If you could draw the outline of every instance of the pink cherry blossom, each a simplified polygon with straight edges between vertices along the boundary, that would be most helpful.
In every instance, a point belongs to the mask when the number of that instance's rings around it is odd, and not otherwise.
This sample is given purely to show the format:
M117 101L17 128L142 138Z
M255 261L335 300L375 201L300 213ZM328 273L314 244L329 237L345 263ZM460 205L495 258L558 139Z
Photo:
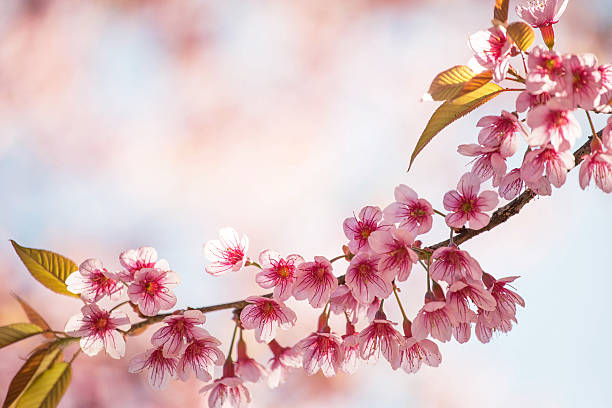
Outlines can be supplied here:
M516 13L529 24L536 28L557 23L567 6L568 0L524 0L516 5Z
M267 371L265 367L247 355L246 343L245 343L241 336L237 346L238 348L238 358L235 364L235 374L244 381L256 383L265 379L267 375Z
M538 195L543 196L550 196L552 193L552 188L550 182L545 175L536 180L532 181L524 180L527 187L533 192Z
M514 291L508 288L509 284L518 278L518 276L509 277L497 279L488 274L484 274L483 279L484 282L489 289L492 296L496 302L496 308L492 311L483 311L490 325L500 325L502 321L514 319L516 314L516 305L525 306L523 298Z
M296 272L296 281L293 290L294 299L301 300L308 299L312 307L317 308L322 307L329 299L331 293L338 285L337 279L332 272L332 266L327 258L320 256L314 256L314 262L305 262L300 264Z
M382 218L382 212L379 207L365 206L359 213L359 218L354 217L346 218L343 223L343 227L346 237L350 240L348 244L349 248L354 255L362 251L366 251L370 249L368 242L368 238L372 232L388 228L388 226L380 225Z
M365 313L365 309L367 309L367 305L360 303L354 296L350 289L345 285L340 285L330 294L330 308L333 313L341 315L345 313L348 315L351 322L356 323L359 317L359 315Z
M542 174L545 172L546 177L552 185L558 188L565 183L568 171L574 167L575 163L574 157L570 150L558 152L550 145L546 147L532 150L527 153L524 158L520 173L522 179L530 182L534 182L541 178Z
M156 348L150 349L143 353L137 355L129 362L128 371L131 373L137 373L147 369L148 371L149 384L156 389L165 389L169 383L170 379L176 377L178 361L177 357L165 357L161 347Z
M442 357L438 347L434 342L428 339L424 339L418 340L413 337L406 338L406 347L401 352L400 365L403 370L408 373L416 373L420 368L423 363L432 367L438 367L441 363Z
M292 254L284 258L277 252L270 250L265 250L259 255L259 260L262 271L256 275L256 281L260 287L267 289L274 288L273 293L274 298L284 301L291 297L296 278L296 273L297 267L305 261L300 255Z
M530 51L528 59L528 72L526 78L526 88L528 93L532 95L540 95L555 94L562 92L563 80L566 68L562 56L554 51L546 49L540 46L536 46Z
M167 317L162 321L166 324L159 329L152 335L151 342L155 347L162 347L165 356L178 356L182 351L183 343L183 339L191 340L191 339L210 336L206 330L197 326L205 323L206 317L200 310L187 310L181 314L173 315Z
M183 353L177 366L177 375L182 381L186 381L190 376L192 371L198 379L205 382L211 380L214 373L214 366L221 366L224 362L224 354L219 348L221 342L209 334L192 337L185 348Z
M433 209L430 203L424 199L419 199L416 192L404 184L401 184L394 189L395 202L386 207L383 211L383 215L385 222L394 223L399 222L399 227L407 229L416 236L431 231L433 219Z
M562 78L563 90L563 96L559 99L561 102L561 107L570 110L580 107L589 110L599 105L601 88L602 88L601 75L596 57L592 54L585 54L581 55L569 55L564 58L564 65L566 73Z
M475 333L479 341L483 343L488 343L492 337L493 333L495 332L508 333L512 328L512 322L517 320L514 318L502 319L498 317L494 318L491 317L494 312L490 312L479 310L475 328Z
M68 276L66 280L67 288L71 293L80 294L82 299L87 302L96 302L107 296L112 300L116 300L120 298L124 292L123 287L117 275L108 271L103 265L101 261L96 259L88 259L79 265L79 269Z
M414 242L414 236L409 230L402 228L396 228L393 226L391 230L379 231L372 233L369 239L370 246L374 252L380 256L378 267L379 271L395 271L394 275L399 282L407 280L412 269L412 265L418 262L419 256L410 248Z
M603 146L610 150L611 148L612 150L612 117L611 115L608 119L606 127L602 130L602 135L601 140L603 144Z
M242 311L240 315L240 319L244 329L255 329L255 336L257 341L267 343L271 341L276 336L277 326L286 331L296 323L297 315L282 302L265 297L251 296L246 299L249 304Z
M487 311L479 308L476 320L476 333L477 337L481 342L486 343L490 340L494 332L508 333L512 328L512 322L516 322L516 305L525 306L524 300L515 292L505 287L510 283L514 281L517 277L509 277L496 280L488 274L484 274L484 280L492 295L496 301L496 308L492 311Z
M165 259L158 259L157 251L151 247L141 247L137 249L130 249L123 252L119 255L120 262L125 269L120 274L121 279L126 282L130 282L134 280L134 274L138 271L144 268L153 268L167 271L171 270L168 263Z
M567 6L568 0L524 0L516 6L516 11L520 18L521 18L534 27L540 29L544 41L550 50L554 47L555 40L553 24L557 23Z
M579 179L581 188L584 189L590 184L591 178L593 178L597 186L606 193L612 193L612 150L608 149L605 153L602 144L598 139L594 139L591 145L591 152L587 155L583 155L583 161L580 168L579 175ZM609 136L607 136L609 141Z
M564 151L572 148L575 142L581 135L581 128L574 116L570 111L556 108L552 102L546 105L540 105L530 110L527 116L527 123L532 130L526 141L531 146L542 146L551 143L554 147L556 151Z
M344 359L341 366L341 369L344 373L352 375L357 371L359 365L360 357L360 347L358 333L357 334L351 335L344 338L342 345L343 349Z
M268 345L274 356L269 361L268 367L269 367L267 383L270 388L275 388L285 381L286 378L293 369L302 367L302 356L296 349L289 347L282 347L276 340L272 340Z
M347 321L346 328L346 333L342 337L343 342L342 344L344 359L341 366L341 370L347 374L354 374L357 370L360 358L360 348L359 333L356 332L353 324Z
M117 310L109 311L104 310L95 304L86 304L81 309L81 313L71 317L66 324L65 331L69 336L76 337L80 337L80 346L84 353L90 356L94 356L104 349L109 356L115 359L119 359L125 355L125 344L124 337L118 330L127 331L130 327L130 321L126 314Z
M451 284L460 280L464 280L469 279L477 281L482 279L482 269L480 265L475 259L471 257L467 251L463 251L453 245L448 247L442 247L435 250L432 255L432 263L430 267L430 272L431 278L437 281L444 281Z
M392 326L397 324L387 320L383 313L379 312L373 322L359 333L360 354L363 360L370 361L377 361L381 354L388 360L393 370L400 368L401 358L401 350L405 349L406 343L404 337Z
M295 349L303 354L303 366L308 375L314 375L320 369L324 376L329 377L336 375L344 359L342 343L339 337L335 334L327 332L317 332L310 335L296 344Z
M459 322L452 327L452 335L459 344L463 344L469 341L471 337L471 332L472 324L476 319L476 313L471 310L468 311L468 316L467 320L463 322Z
M488 343L492 337L493 329L490 327L485 315L484 311L481 311L477 316L477 321L475 327L475 332L476 336L481 343Z
M469 322L471 309L466 295L462 293L452 292L449 290L446 297L446 302L449 308L450 308L456 313L457 319L459 323L464 322Z
M509 157L515 154L519 145L521 135L527 137L527 132L522 123L519 121L517 116L504 110L499 116L486 116L480 119L476 126L484 128L479 132L478 139L479 143L486 147L490 147L499 148L499 153L505 158Z
M599 105L594 109L600 113L612 114L612 64L605 64L598 67L601 77L601 87L599 99Z
M368 321L371 321L375 319L375 316L378 311L380 307L381 302L381 298L375 296L374 300L367 305L366 316Z
M385 270L379 271L380 256L364 253L360 253L352 258L346 274L345 283L349 288L357 300L361 303L369 303L373 301L375 297L385 298L389 296L392 290L392 281L394 277L393 271Z
M412 333L414 338L418 340L425 339L429 335L442 342L450 341L452 334L452 326L458 325L458 318L453 310L443 301L430 301L424 305L415 318L412 325Z
M446 299L449 307L453 309L460 323L468 323L472 321L471 316L471 311L469 306L468 299L472 301L479 308L490 311L495 310L496 306L496 302L494 298L484 287L482 281L455 281L449 288Z
M466 173L460 179L457 186L457 190L452 190L446 193L443 200L444 208L453 212L446 215L446 222L448 226L455 228L460 228L469 223L470 228L477 230L482 228L489 223L490 216L483 212L493 210L499 202L497 193L493 191L485 191L479 194L480 186L480 180L472 173Z
M552 97L549 93L532 94L526 91L522 91L518 96L516 100L516 112L524 112L528 109L530 109L540 105L544 105L548 103Z
M408 373L416 373L420 368L423 363L432 367L438 367L442 361L442 357L437 345L433 341L426 339L419 340L413 337L411 328L412 324L408 319L403 321L404 338L406 342L405 347L401 352L400 357L400 365L403 370Z
M520 170L519 168L516 168L507 173L501 180L498 191L499 196L507 200L511 200L518 196L521 192L523 188L524 183L521 177Z
M203 394L209 394L208 401L208 406L211 408L245 408L251 403L251 396L249 391L241 379L235 376L224 376L221 378L216 380L211 384L204 386L199 392Z
M219 230L219 239L211 240L206 243L204 247L204 254L208 260L213 263L206 266L206 271L213 276L217 276L225 273L231 270L235 272L242 269L247 259L246 254L248 249L249 241L246 235L240 235L237 231L230 227L226 227Z
M506 167L505 158L500 154L499 147L487 147L476 144L463 144L458 146L458 153L465 156L478 157L474 161L471 172L478 177L481 182L486 181L493 177L494 181L493 184L499 184L495 182L499 180L506 174L507 165Z
M510 59L512 55L513 46L507 35L505 28L502 26L497 26L472 34L469 38L469 44L473 51L476 61L485 68L493 71L495 81L498 82L504 80L510 65Z
M166 310L175 306L177 299L171 289L179 284L180 280L178 274L172 271L167 271L151 268L144 268L135 273L134 278L134 282L128 287L128 295L131 302L138 305L141 313L147 316L154 316L161 310Z

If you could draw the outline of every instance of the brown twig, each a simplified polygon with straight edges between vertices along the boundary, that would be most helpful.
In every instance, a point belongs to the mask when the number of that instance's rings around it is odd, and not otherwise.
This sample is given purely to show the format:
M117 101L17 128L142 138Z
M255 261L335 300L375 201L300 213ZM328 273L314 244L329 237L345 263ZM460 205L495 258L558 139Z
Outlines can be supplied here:
M492 215L489 224L480 230L462 229L453 237L454 244L459 245L484 232L488 231L505 222L514 215L518 214L523 207L533 199L536 195L533 191L527 189L516 198L504 206L496 210ZM150 317L133 325L126 333L128 335L135 335L139 334L150 325L160 322L166 317L171 315L176 312L165 313ZM244 300L231 302L198 308L188 308L191 310L198 310L204 313L221 310L233 309L237 311L242 309L249 304ZM582 161L582 157L590 152L591 136L581 147L574 152L575 163L575 167L579 165ZM448 239L428 247L433 250L445 246L449 246L450 240ZM346 275L338 276L338 284L344 284ZM262 296L267 297L272 297L271 293ZM602 130L597 134L601 137ZM341 259L343 255L335 259Z

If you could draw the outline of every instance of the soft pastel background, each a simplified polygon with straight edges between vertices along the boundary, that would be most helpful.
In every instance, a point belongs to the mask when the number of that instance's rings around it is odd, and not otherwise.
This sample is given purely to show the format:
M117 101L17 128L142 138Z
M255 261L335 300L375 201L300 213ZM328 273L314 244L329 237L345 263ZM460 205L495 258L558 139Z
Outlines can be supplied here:
M266 247L305 255L337 256L344 241L341 221L365 205L387 206L398 183L407 183L440 208L442 194L452 188L470 161L456 154L456 144L474 142L478 117L514 107L509 95L451 126L418 158L411 173L405 173L411 151L435 104L419 102L435 73L468 60L467 34L490 26L493 0L421 1L381 0L336 1L314 0L285 1L105 0L90 1L2 0L0 4L0 236L5 237L0 249L0 325L26 320L10 292L16 292L37 307L60 330L81 302L56 295L40 286L27 273L9 245L9 237L26 246L51 249L80 262L89 257L101 258L110 269L119 268L118 253L128 248L153 245L182 277L178 306L213 304L265 292L255 286L251 268L219 279L205 274L201 247L221 226L231 225L251 237L251 257ZM522 275L515 285L528 304L518 315L519 325L508 335L495 336L490 344L442 344L443 366L413 375L391 371L386 362L329 380L297 374L273 392L262 385L250 386L256 407L508 407L608 407L612 364L609 293L612 269L609 262L612 198L593 188L580 191L575 170L564 187L550 197L537 199L505 225L464 245L493 276ZM127 374L127 360L145 348L152 330L128 343L128 358L118 362L102 356L76 360L73 382L60 407L135 407L206 406L197 382L174 383L164 392L151 391L144 376ZM608 0L573 0L557 27L559 50L596 53L602 62L612 62L612 10ZM29 341L0 351L0 389L2 394L34 341ZM280 335L281 343L292 344L313 329L316 315L301 303L289 302L301 314L296 330ZM417 269L403 288L404 302L414 316L422 300L424 282L422 270ZM207 328L226 343L232 331L228 312L210 313ZM439 218L425 241L430 244L448 236ZM264 362L270 355L248 335L250 351ZM390 301L389 316L399 318ZM345 264L337 263L336 274L342 274ZM606 119L597 117L598 128Z

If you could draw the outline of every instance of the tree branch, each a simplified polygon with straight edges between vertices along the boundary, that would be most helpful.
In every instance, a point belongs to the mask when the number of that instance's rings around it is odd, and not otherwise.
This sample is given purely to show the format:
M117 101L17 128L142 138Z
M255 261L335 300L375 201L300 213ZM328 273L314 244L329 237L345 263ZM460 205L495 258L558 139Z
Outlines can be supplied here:
M490 222L486 226L479 230L474 230L463 228L453 237L453 242L457 245L461 244L482 233L490 230L503 223L513 216L519 213L522 208L537 195L532 191L527 189L516 198L504 206L499 208L492 214ZM578 166L582 161L583 156L590 153L590 144L593 136L590 136L587 141L578 149L574 153L575 164L574 168ZM448 239L428 247L434 250L441 247L448 246L450 242ZM599 131L597 136L601 137L603 131Z
M505 222L513 216L519 213L522 208L537 195L528 188L516 198L504 206L496 210L492 215L490 221L486 226L479 230L475 230L463 228L454 236L453 241L456 245L461 244L482 233L490 230ZM131 329L126 332L127 335L137 335L142 333L150 325L160 322L166 317L171 315L176 312L171 312L149 317L142 321L132 325ZM198 308L188 308L188 310L198 310L204 313L221 310L231 309L238 310L242 309L249 304L244 300L231 302ZM578 166L582 161L583 156L590 153L591 136L583 145L574 152L575 164L574 168ZM427 247L432 250L449 245L450 240L448 239ZM338 284L344 284L346 275L338 276ZM268 293L263 297L272 297L272 293ZM601 137L603 131L599 131L597 136Z

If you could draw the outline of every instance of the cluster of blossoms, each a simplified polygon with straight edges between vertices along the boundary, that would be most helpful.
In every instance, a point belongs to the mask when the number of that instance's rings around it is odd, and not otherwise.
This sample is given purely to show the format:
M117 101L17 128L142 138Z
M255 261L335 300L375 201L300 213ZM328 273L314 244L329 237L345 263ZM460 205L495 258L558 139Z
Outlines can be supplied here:
M593 54L561 54L553 50L554 38L553 26L567 7L567 1L547 0L528 0L518 4L516 8L517 14L533 27L540 28L548 48L536 46L529 51L526 60L524 77L520 76L510 63L512 57L527 54L519 49L507 32L505 24L499 24L489 29L472 34L469 40L474 56L476 71L492 70L496 82L506 79L525 84L525 89L517 96L515 112L504 111L498 116L485 116L477 123L482 129L478 136L478 144L459 145L459 154L475 157L472 171L482 182L491 179L493 186L498 188L499 195L508 200L514 199L526 187L539 195L552 195L552 186L559 188L565 183L568 170L576 166L572 151L576 142L583 134L574 114L576 110L608 114L612 113L612 64L600 65ZM610 119L601 139L594 131L591 152L583 158L579 178L581 187L585 189L593 178L598 187L606 193L612 192L612 143L610 136ZM507 160L517 153L521 137L528 146L519 167L508 170ZM525 113L525 118L520 120L520 114Z
M261 296L251 296L236 304L234 312L235 327L227 356L220 349L221 342L200 326L207 321L202 309L180 310L164 315L163 324L151 337L151 348L130 360L129 372L148 371L149 381L154 388L164 388L171 378L186 381L191 374L207 384L202 389L212 407L244 407L252 400L246 383L266 382L272 389L283 383L292 370L303 368L310 376L320 371L325 377L356 372L360 361L376 361L383 357L393 369L415 374L423 364L437 368L443 360L436 341L466 343L474 335L481 343L489 343L494 333L508 333L516 322L517 306L525 307L525 302L510 286L517 276L496 279L484 270L476 259L453 242L454 233L463 229L482 230L491 222L491 213L499 204L499 197L511 201L527 188L537 195L549 195L565 183L567 172L576 165L572 150L582 131L573 114L577 109L606 114L612 113L612 65L599 65L594 55L563 55L553 51L554 33L552 28L567 6L567 1L523 0L516 9L519 16L542 32L547 48L536 46L529 52L519 49L506 30L507 23L495 21L496 26L472 35L469 40L479 71L488 71L496 83L508 79L526 85L517 98L515 112L502 111L500 116L486 116L479 120L478 144L460 144L458 153L475 158L471 170L460 177L456 189L447 192L441 201L447 214L433 209L432 204L403 183L394 189L395 201L384 208L369 205L342 223L347 240L342 255L329 259L320 255L308 260L297 254L284 255L269 249L260 253L257 262L248 257L249 238L229 227L219 230L219 237L204 244L204 254L210 262L205 268L212 277L258 267L253 279L262 288L272 292ZM66 333L79 338L83 352L92 356L104 349L113 359L125 356L124 336L131 325L127 315L113 308L106 310L97 304L103 300L120 301L126 294L134 310L145 320L175 306L177 300L171 289L179 283L178 277L150 246L124 252L119 256L123 270L112 274L96 259L88 259L66 281L69 291L80 294L86 306L66 324ZM612 117L599 137L594 131L589 154L581 158L580 185L584 190L592 179L603 192L612 192ZM292 346L282 346L277 338L280 330L290 330L298 317L286 302L305 301L314 309L322 309L314 331ZM423 267L427 282L421 307L409 318L401 302L399 284L408 281L418 263ZM431 231L435 214L441 215L452 233L449 242L426 247L418 237ZM265 366L248 355L244 333L253 330L254 340L268 345L272 356ZM384 310L394 296L402 317L402 323L389 320ZM508 160L518 152L522 138L528 146L519 167L508 170ZM511 66L511 58L527 54L524 77ZM346 317L341 329L330 327L330 314ZM333 265L339 259L349 262L343 271ZM496 190L481 191L483 183L490 181Z
M342 372L353 374L361 361L376 361L382 357L388 361L393 370L402 369L408 373L416 373L423 363L436 368L443 361L438 346L433 340L445 342L454 337L460 344L469 341L473 327L480 342L489 342L494 332L508 332L516 320L516 304L524 306L524 300L508 286L516 277L497 279L484 272L476 260L453 244L433 250L426 248L416 238L432 229L434 211L431 204L406 185L399 185L395 190L395 201L383 209L367 205L357 215L346 219L342 225L348 241L344 247L345 255L330 259L317 255L311 262L296 254L284 256L270 249L259 254L259 264L247 258L248 239L231 228L221 228L219 239L208 241L203 250L211 263L205 269L212 275L218 276L220 271L237 271L249 266L260 268L254 279L262 288L274 290L268 296L249 297L236 320L240 330L237 359L233 364L230 348L221 377L203 389L209 392L209 406L242 406L251 400L245 382L267 381L270 387L277 387L292 370L301 367L310 375L320 372L328 378ZM459 228L469 223L472 228L481 228L489 222L489 216L483 212L493 210L498 201L496 193L491 191L479 192L480 180L469 172L461 178L457 191L449 191L444 199L445 205L455 211L445 216L448 226ZM281 347L276 338L278 328L286 330L295 324L297 315L284 303L292 298L307 301L312 307L322 309L315 331L291 347ZM412 321L407 317L398 294L398 284L409 279L414 265L420 262L425 266L429 276L423 305ZM242 330L252 330L256 341L268 344L273 355L267 368L248 356ZM394 294L403 318L401 333L396 328L398 323L388 320L383 308L384 301ZM345 316L346 322L342 332L332 329L328 320L331 313ZM349 261L343 280L335 276L332 263L341 259Z
M122 333L131 328L128 315L114 308L107 310L97 303L107 300L117 301L127 297L142 316L154 316L162 310L172 309L178 300L171 289L179 284L179 277L175 272L171 271L167 262L163 259L159 260L156 250L147 246L135 250L128 250L120 254L119 259L123 269L117 273L108 271L99 259L88 259L81 263L78 270L66 278L67 290L75 294L79 294L85 303L80 314L73 316L66 325L65 332L73 337L80 337L81 350L91 357L104 349L113 359L123 357L125 353L125 342Z

